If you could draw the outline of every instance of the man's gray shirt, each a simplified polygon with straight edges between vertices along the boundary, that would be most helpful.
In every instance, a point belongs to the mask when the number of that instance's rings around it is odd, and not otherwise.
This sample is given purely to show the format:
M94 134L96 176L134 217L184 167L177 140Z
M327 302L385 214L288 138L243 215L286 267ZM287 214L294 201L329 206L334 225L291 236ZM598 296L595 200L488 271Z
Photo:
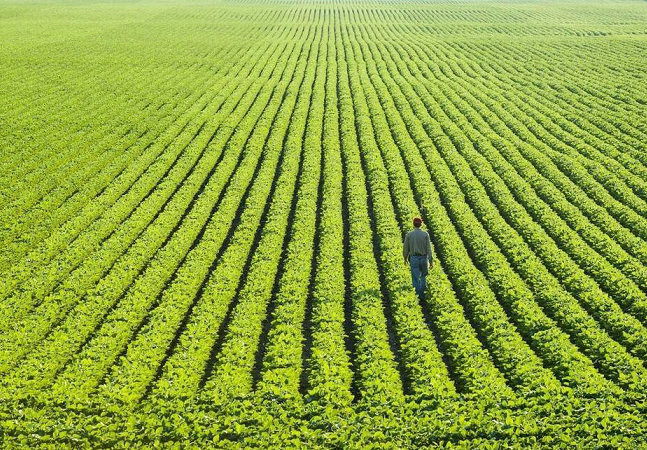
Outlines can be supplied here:
M405 237L403 249L403 254L405 261L408 261L410 256L416 255L427 256L431 262L432 256L430 238L428 233L421 229L417 228L408 232Z

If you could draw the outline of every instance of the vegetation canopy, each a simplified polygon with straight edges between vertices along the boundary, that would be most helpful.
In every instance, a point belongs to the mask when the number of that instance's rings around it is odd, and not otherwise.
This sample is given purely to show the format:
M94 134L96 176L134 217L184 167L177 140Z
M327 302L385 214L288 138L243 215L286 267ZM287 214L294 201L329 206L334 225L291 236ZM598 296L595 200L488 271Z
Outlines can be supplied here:
M34 448L130 446L313 448L638 448L647 444L647 3L643 1L525 0L204 0L134 1L0 0L0 446ZM431 235L434 258L425 295L418 300L402 257L402 240L416 216Z

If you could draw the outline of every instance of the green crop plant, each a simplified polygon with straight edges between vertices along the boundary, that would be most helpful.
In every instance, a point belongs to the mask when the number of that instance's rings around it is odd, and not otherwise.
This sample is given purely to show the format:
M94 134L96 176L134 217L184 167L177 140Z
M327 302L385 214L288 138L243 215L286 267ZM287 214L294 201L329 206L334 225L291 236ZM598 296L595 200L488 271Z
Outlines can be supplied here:
M170 447L175 448L647 448L647 3L643 1L342 0L297 2L292 0L36 1L0 0L0 448ZM433 259L424 296L416 297L400 246L415 217L421 217L431 238Z

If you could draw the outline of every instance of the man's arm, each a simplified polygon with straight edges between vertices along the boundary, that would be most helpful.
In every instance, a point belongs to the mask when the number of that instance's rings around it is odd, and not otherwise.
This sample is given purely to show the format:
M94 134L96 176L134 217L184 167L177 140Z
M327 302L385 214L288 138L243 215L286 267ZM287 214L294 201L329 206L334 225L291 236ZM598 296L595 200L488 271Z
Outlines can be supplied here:
M426 240L427 252L428 260L430 264L433 264L433 257L431 248L430 237L428 233L427 232Z
M405 263L405 264L408 263L409 256L408 245L409 235L407 232L407 235L405 237L403 247L403 255Z

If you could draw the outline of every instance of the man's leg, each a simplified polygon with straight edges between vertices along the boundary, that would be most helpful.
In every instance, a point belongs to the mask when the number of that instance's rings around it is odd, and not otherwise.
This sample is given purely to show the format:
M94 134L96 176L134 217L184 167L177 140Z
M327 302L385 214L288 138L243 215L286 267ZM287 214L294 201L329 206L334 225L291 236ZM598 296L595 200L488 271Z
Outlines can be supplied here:
M421 262L422 258L418 256L414 258L416 263L412 264L416 266L416 272L417 282L415 287L416 295L421 298L423 292L422 281L423 274L422 270L422 266Z
M421 274L419 284L420 294L419 292L419 297L422 297L426 288L426 277L428 273L428 260L425 258L421 258L420 265Z
M414 288L416 292L417 293L419 289L419 281L420 277L419 268L417 261L417 258L411 256L410 261L410 267L412 279L412 283Z

